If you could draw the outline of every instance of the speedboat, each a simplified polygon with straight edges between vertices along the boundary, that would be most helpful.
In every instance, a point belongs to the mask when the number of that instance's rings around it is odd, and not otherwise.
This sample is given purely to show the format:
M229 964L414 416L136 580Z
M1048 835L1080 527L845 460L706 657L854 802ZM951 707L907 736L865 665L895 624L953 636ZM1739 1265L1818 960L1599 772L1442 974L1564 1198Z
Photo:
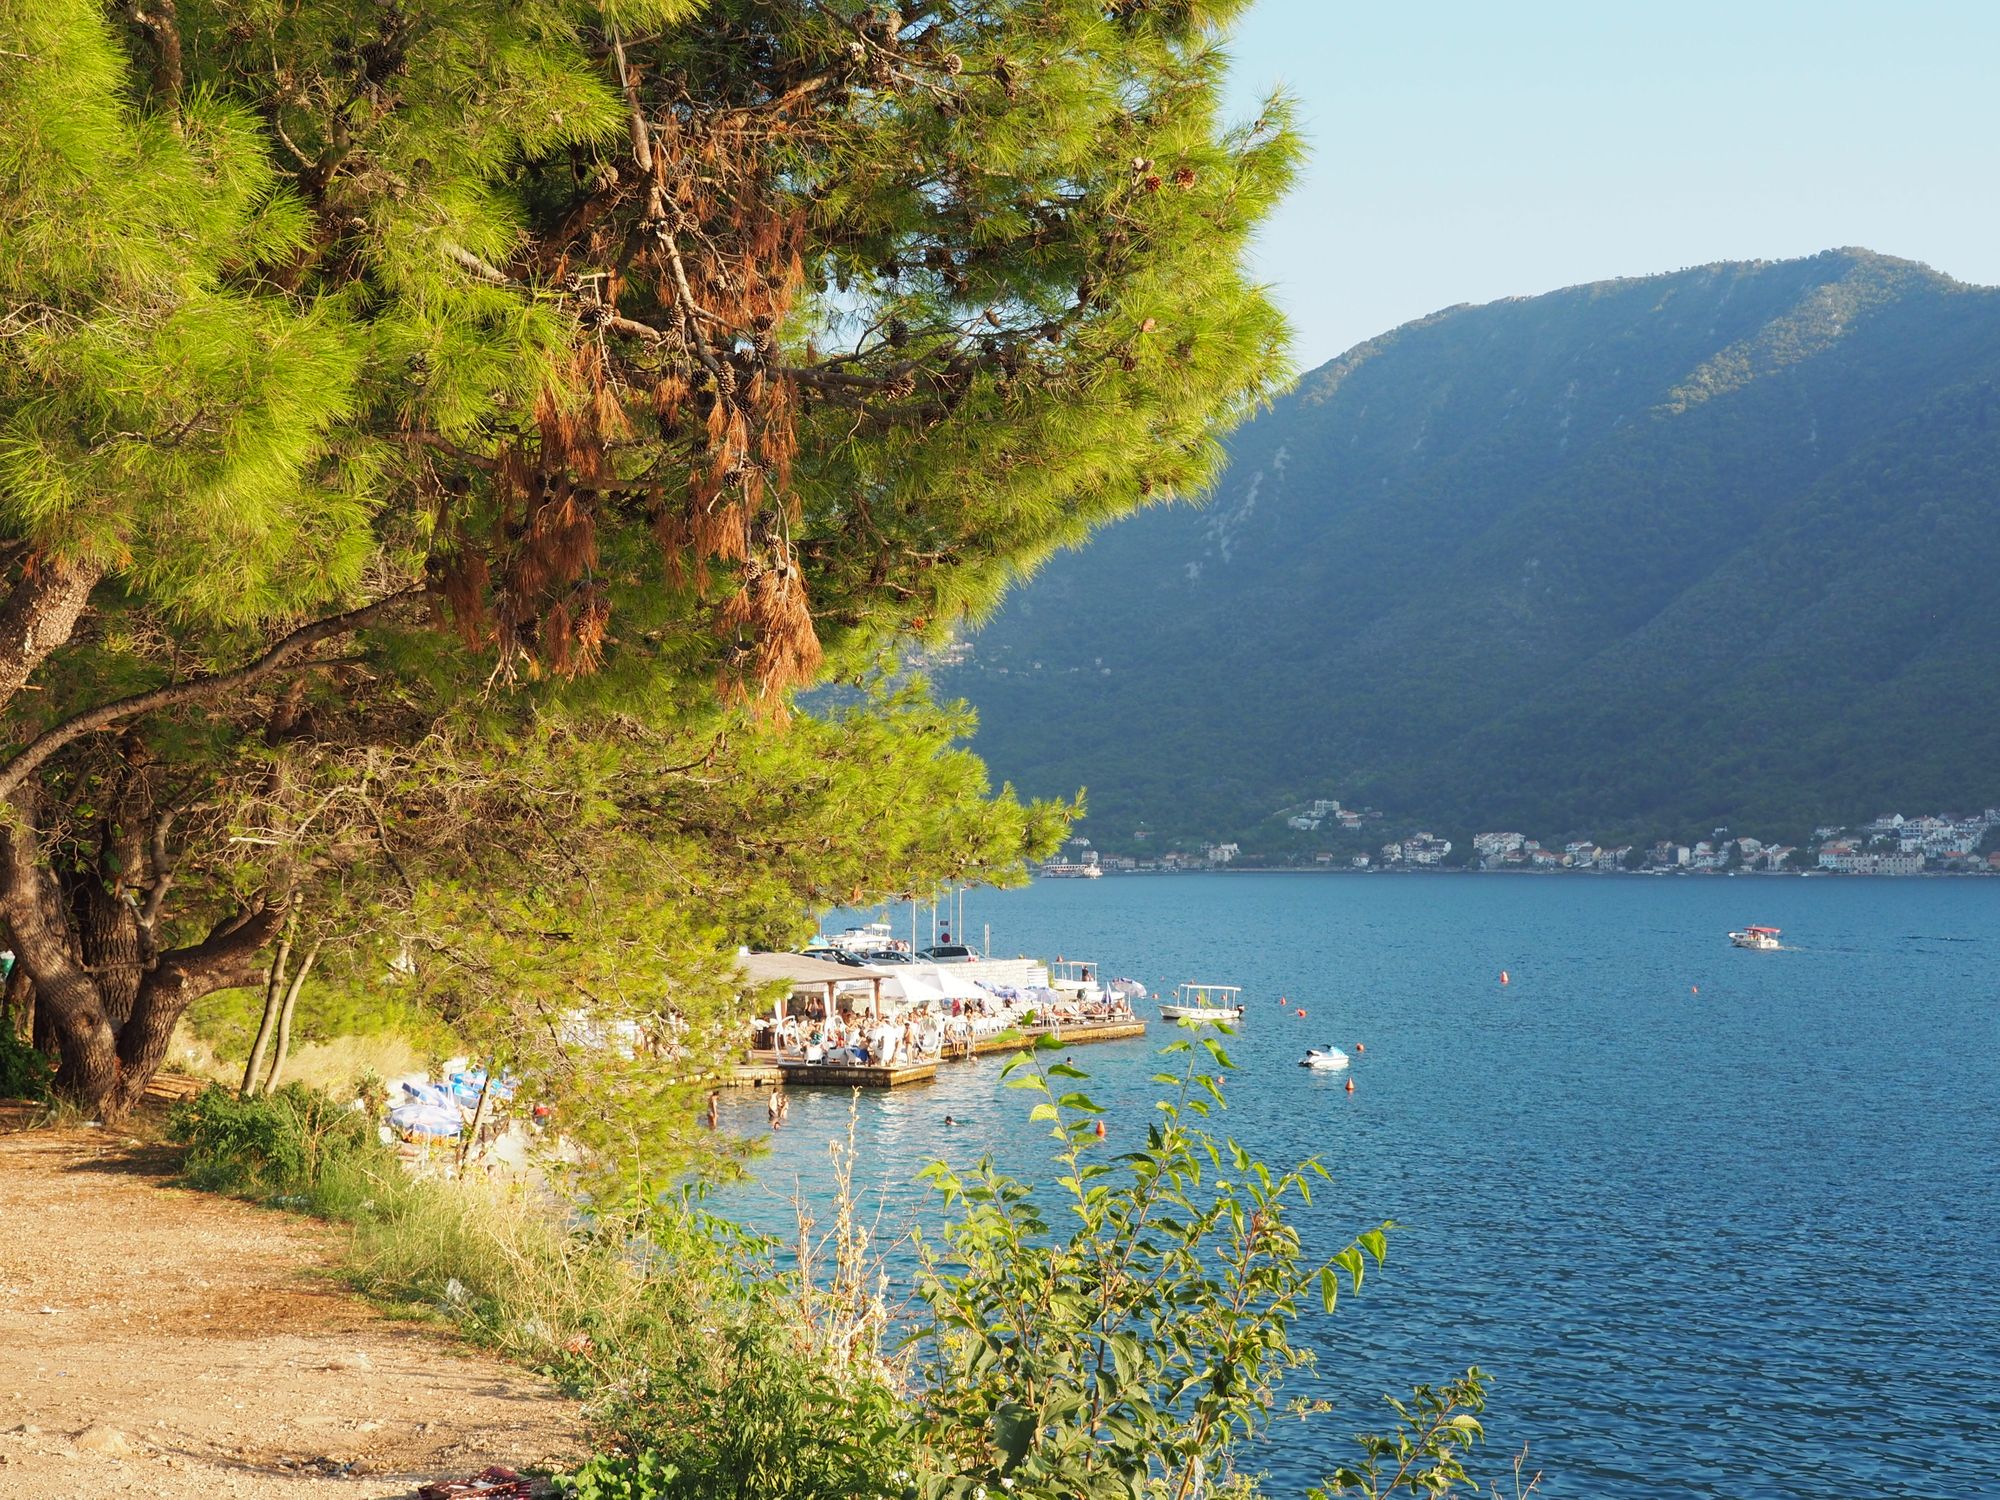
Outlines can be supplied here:
M1732 944L1740 948L1768 951L1779 950L1782 946L1779 940L1781 930L1774 927L1752 925L1740 931L1732 931L1728 935Z
M1240 1002L1241 986L1183 983L1174 990L1172 1000L1160 1003L1163 1018L1171 1020L1187 1020L1205 1023L1241 1021L1246 1007Z
M1304 1058L1300 1060L1300 1066L1317 1070L1336 1071L1348 1068L1350 1061L1348 1054L1335 1047L1329 1046L1325 1048L1309 1048Z

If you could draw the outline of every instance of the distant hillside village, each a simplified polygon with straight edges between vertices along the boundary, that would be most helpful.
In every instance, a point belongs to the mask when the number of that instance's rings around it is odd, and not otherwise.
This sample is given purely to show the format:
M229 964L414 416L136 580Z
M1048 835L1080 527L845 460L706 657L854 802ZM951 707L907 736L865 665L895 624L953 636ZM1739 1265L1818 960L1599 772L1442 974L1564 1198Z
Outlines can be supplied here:
M1551 845L1514 831L1480 832L1465 846L1425 830L1391 839L1369 852L1323 850L1265 855L1247 854L1238 842L1204 843L1197 852L1172 848L1154 856L1100 854L1085 837L1074 839L1044 871L1051 874L1151 873L1232 868L1327 868L1362 871L1446 868L1474 871L1601 872L1639 873L1714 872L1831 873L1894 876L2000 873L2000 806L1970 816L1886 814L1858 827L1821 826L1806 846L1772 843L1721 828L1690 845L1666 838L1649 844L1600 845L1585 837ZM1374 808L1346 809L1335 799L1320 799L1277 812L1291 834L1337 831L1352 837L1387 818Z

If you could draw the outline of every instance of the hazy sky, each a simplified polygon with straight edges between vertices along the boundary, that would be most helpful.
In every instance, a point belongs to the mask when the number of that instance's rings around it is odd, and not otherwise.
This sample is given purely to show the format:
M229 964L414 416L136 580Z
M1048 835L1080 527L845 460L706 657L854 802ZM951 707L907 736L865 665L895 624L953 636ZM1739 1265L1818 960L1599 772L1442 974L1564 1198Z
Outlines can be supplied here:
M2000 282L2000 0L1845 3L1841 0L1654 0L1511 0L1258 0L1232 41L1238 108L1248 115L1273 84L1298 95L1314 159L1259 245L1257 266L1293 319L1301 368L1312 368L1369 336L1441 307L1726 259L1785 258L1850 244L1925 262L1966 282Z

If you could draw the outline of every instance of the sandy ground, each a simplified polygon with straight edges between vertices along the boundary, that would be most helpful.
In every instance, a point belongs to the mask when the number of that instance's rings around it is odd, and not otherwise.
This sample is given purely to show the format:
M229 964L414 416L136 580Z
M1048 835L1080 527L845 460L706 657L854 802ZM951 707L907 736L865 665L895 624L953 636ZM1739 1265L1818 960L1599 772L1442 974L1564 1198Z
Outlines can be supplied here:
M0 1500L95 1500L124 1495L191 1500L405 1497L424 1479L471 1473L495 1462L517 1467L563 1460L586 1450L576 1410L539 1381L513 1367L469 1353L437 1329L391 1320L314 1273L328 1264L335 1230L280 1214L164 1186L172 1158L95 1130L5 1133L0 1126Z

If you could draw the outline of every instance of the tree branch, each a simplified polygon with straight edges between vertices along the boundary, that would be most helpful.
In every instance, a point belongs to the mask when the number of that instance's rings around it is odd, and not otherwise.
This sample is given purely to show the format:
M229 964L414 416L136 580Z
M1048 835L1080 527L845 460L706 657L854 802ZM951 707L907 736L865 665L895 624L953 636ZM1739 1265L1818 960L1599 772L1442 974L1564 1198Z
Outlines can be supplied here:
M102 575L100 569L43 557L30 557L0 611L0 709L5 707L49 654L69 640L86 605L91 590Z
M147 32L156 51L156 63L153 72L154 87L162 102L169 108L178 108L183 88L183 67L181 42L178 32L175 0L150 0L150 5L136 1L127 10L131 20Z
M642 173L651 174L653 166L649 132L645 122L637 87L638 79L636 72L629 68L620 36L614 28L611 37L616 68L619 76L621 91L625 94L629 109L629 127L635 162Z
M304 651L315 644L364 627L397 604L421 595L422 587L412 585L367 605L309 623L291 632L250 663L228 671L205 675L120 699L78 715L42 732L0 769L0 798L10 797L31 775L67 744L135 716L215 698L286 668ZM304 670L334 664L323 660L296 663Z

